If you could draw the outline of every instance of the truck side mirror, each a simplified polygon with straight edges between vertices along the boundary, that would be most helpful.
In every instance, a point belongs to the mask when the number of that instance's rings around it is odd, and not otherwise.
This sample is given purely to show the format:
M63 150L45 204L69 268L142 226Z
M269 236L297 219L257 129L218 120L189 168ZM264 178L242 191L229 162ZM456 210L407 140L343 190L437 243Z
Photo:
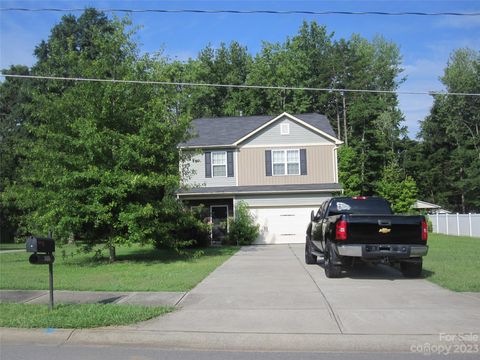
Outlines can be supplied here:
M311 212L311 221L313 222L315 219L315 214L313 210Z

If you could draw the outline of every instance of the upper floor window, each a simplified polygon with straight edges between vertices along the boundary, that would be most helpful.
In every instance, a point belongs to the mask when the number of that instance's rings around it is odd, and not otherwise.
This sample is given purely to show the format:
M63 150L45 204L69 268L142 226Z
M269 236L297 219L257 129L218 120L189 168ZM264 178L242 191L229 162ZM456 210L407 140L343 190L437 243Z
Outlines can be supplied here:
M227 153L224 151L220 152L212 152L212 171L213 177L226 177L227 175Z
M300 151L298 148L293 150L272 150L272 175L300 175Z

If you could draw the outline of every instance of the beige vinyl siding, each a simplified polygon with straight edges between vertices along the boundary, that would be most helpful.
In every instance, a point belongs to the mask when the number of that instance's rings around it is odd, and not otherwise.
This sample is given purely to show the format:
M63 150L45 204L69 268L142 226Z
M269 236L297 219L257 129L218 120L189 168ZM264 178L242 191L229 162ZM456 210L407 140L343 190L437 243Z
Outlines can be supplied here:
M262 130L242 143L241 146L257 146L283 144L287 145L294 144L327 144L332 142L329 140L296 122L285 118L284 119L276 122ZM282 124L289 124L289 135L281 135L281 128Z
M237 158L238 162L238 186L257 185L271 185L294 184L331 183L336 183L335 170L335 162L334 151L335 145L324 145L293 147L289 146L277 147L268 147L242 148L239 150ZM307 157L307 175L266 176L265 167L265 150L286 149L298 149L305 148Z

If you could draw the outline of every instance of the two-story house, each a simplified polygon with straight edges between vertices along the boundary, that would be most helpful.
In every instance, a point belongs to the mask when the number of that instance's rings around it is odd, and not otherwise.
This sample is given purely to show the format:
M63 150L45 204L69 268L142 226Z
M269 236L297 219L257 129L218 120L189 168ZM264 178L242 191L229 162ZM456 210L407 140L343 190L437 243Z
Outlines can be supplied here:
M215 229L213 236L221 236L220 225L234 215L236 203L242 200L246 203L260 226L259 244L296 243L305 241L305 234L312 210L317 210L319 205L334 193L342 190L338 182L337 149L342 142L337 138L327 118L323 115L314 113L295 115L283 113L277 117L267 116L204 118L193 120L192 129L196 136L187 142L180 145L182 151L195 151L188 165L193 174L184 180L186 188L178 192L178 197L193 206L203 204L212 219Z

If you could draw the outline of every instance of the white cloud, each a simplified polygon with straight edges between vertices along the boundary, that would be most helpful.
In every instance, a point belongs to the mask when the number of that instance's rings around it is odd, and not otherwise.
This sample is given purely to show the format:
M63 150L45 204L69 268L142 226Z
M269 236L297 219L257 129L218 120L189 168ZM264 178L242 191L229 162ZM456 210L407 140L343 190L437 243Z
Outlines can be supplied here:
M433 98L428 95L398 95L399 107L405 116L405 120L404 124L408 127L408 133L410 138L415 138L420 128L420 122L424 120L426 116L428 116L433 103Z
M431 107L433 103L433 98L428 95L398 95L399 107L405 116L405 120L404 125L408 127L408 133L410 138L415 138L420 128L420 122L429 114Z
M401 86L399 90L403 91L426 92L436 90L442 90L443 86L439 79L442 75L447 60L435 60L423 58L418 59L411 63L402 65L405 70L403 75L407 75L407 80ZM405 124L408 128L408 133L411 138L415 138L420 128L420 123L429 113L434 99L428 95L398 95L399 107L405 116Z
M437 61L429 59L418 59L412 63L403 65L404 69L404 75L408 76L409 79L427 78L429 79L433 78L437 78L443 74L443 70L446 64L446 61Z
M459 38L448 40L440 40L430 44L427 47L438 57L444 57L447 59L450 54L456 49L468 47L469 48L476 49L480 48L480 36L476 37L470 37ZM446 60L445 63L446 66Z
M434 24L434 26L441 28L469 29L478 28L480 27L480 18L477 16L466 16L458 17L450 16L446 16L437 20Z

